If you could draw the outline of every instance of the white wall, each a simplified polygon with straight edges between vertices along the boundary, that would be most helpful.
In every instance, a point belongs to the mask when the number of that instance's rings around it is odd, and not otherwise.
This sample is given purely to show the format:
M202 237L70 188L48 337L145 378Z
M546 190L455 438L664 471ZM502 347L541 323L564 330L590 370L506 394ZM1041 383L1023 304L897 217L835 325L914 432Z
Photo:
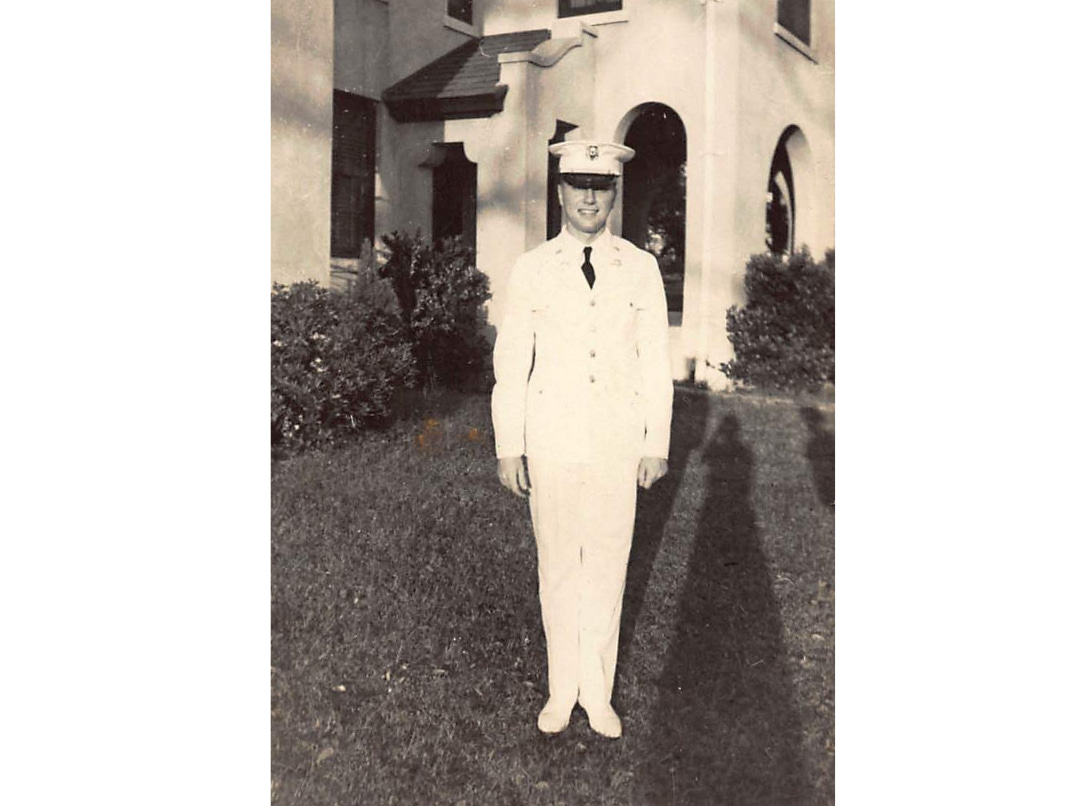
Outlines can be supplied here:
M538 29L551 27L557 15L557 0L474 0L474 9L479 4L483 3L481 26L484 35L488 35Z
M415 72L435 59L474 37L444 25L446 4L443 0L390 0L390 24L389 73L386 77L389 85Z
M377 101L388 84L391 56L390 25L390 5L382 0L334 0L336 34L334 44L334 87Z
M331 0L272 0L271 54L271 279L285 283L308 279L328 283L330 260L330 199L334 18Z
M742 251L748 253L764 251L764 196L771 159L781 135L789 126L797 126L805 138L810 158L806 164L795 164L796 244L806 243L817 258L821 257L825 248L834 246L834 181L835 167L833 34L831 1L821 0L812 4L811 53L816 62L774 33L775 13L753 2L743 2L740 59L739 103L743 122L740 127L741 174L740 184L747 192L762 196L762 203L740 210L739 230L743 235ZM794 162L799 156L789 150Z

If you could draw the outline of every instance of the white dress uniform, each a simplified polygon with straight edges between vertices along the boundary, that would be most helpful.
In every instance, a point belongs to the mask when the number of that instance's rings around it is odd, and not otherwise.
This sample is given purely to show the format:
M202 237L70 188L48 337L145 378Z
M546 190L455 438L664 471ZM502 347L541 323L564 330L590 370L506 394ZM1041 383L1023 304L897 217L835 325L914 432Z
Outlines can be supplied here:
M510 271L503 319L495 343L492 412L498 458L526 456L531 489L530 509L538 551L539 591L547 647L550 702L561 703L567 716L576 701L590 712L611 706L623 593L635 515L638 463L642 457L668 458L673 392L669 357L667 304L655 257L605 230L589 245L596 279L591 289L582 272L585 245L565 228L558 236L521 256Z

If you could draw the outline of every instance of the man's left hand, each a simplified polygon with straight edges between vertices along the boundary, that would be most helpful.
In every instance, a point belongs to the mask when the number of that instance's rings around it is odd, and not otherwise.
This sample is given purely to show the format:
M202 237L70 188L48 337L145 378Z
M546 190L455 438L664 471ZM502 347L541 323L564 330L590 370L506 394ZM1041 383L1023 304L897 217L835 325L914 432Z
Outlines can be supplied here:
M667 474L668 468L668 463L666 459L657 457L644 457L640 460L638 470L637 479L638 485L647 490L652 486L652 484Z

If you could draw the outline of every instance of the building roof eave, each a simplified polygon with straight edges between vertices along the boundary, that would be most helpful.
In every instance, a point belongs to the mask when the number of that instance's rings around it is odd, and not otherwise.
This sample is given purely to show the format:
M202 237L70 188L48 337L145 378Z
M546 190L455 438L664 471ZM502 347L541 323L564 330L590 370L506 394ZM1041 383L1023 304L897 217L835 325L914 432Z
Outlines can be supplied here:
M499 83L488 93L441 98L437 97L417 98L383 98L393 118L399 122L415 122L488 117L502 111L508 87Z
M500 82L500 56L511 53L528 53L552 37L549 29L532 30L484 37L463 44L388 88L381 95L395 121L407 122L486 117L502 111L508 87Z

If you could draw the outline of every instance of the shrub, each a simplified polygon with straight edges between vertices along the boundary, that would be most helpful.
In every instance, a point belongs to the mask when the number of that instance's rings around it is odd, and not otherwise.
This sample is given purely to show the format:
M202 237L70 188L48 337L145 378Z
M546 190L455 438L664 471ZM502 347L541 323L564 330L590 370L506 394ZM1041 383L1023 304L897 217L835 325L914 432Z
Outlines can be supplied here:
M370 240L364 238L358 258L332 261L330 287L348 291L363 298L373 307L391 313L400 320L400 307L392 284L384 278L380 277L378 268L379 257Z
M272 445L278 448L293 449L335 443L389 417L394 394L415 379L414 359L389 284L375 275L371 266L364 266L346 291L323 289L315 281L273 286L271 301L271 361Z
M767 253L750 257L745 272L746 305L741 308L733 306L727 310L727 329L734 347L735 359L721 365L722 371L733 380L763 389L786 391L817 391L825 382L835 382L834 356L835 252L827 249L824 261L815 264L806 246L787 258Z
M472 251L457 238L444 239L436 243L396 232L383 237L390 255L380 271L393 284L416 362L419 382L428 386L436 383L453 388L469 387L479 381L487 364L490 346L484 335L484 315L482 307L488 296L488 279L476 267Z

